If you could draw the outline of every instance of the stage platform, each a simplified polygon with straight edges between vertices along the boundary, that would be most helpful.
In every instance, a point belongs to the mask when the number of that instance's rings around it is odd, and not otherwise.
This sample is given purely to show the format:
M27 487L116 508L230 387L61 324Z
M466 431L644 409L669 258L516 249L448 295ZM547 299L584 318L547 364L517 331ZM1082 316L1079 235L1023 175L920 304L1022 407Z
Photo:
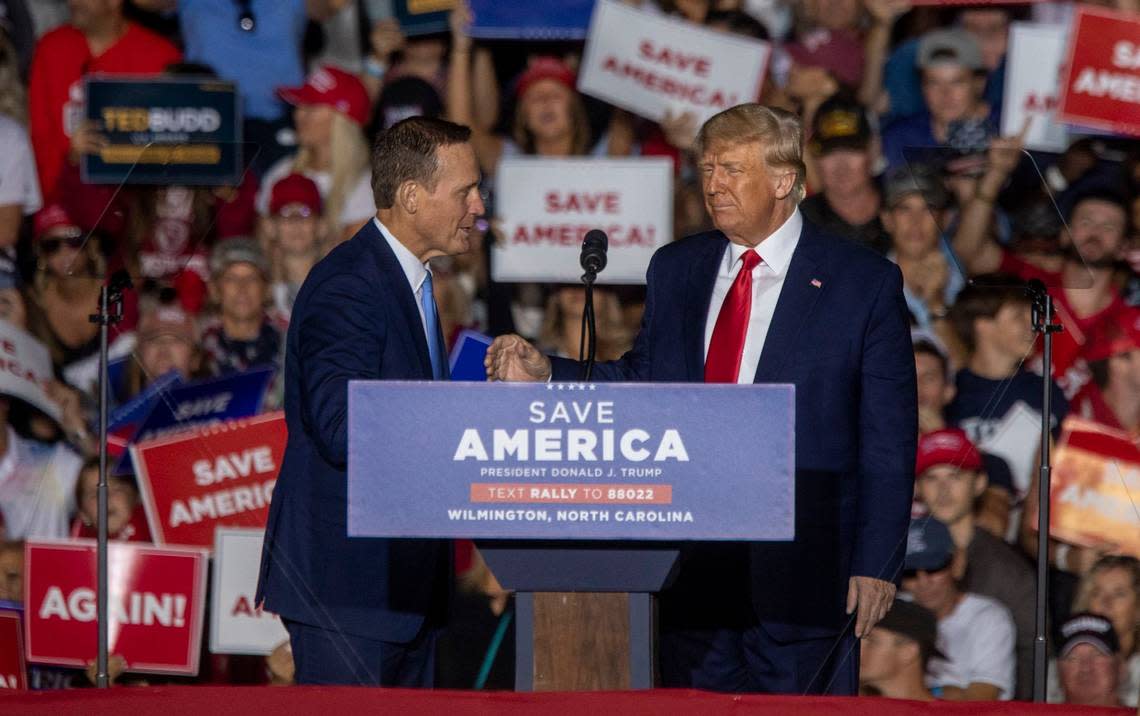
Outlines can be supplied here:
M906 716L923 714L1025 716L1057 714L1134 714L1136 710L1039 706L1019 702L925 703L872 698L737 696L682 690L519 694L508 692L430 691L336 687L125 687L102 691L94 689L0 694L0 714L111 716L248 716L253 714L339 716L347 714L466 715L533 714L547 716L656 716L660 714L713 714L735 716L792 716L825 715Z

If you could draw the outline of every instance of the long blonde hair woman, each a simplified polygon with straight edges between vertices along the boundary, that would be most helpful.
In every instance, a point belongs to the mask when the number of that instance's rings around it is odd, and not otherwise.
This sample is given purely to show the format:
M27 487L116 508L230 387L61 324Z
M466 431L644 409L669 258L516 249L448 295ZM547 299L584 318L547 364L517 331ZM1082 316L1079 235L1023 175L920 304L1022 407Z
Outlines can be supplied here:
M547 301L544 320L539 341L543 347L565 357L577 358L579 353L582 315L585 303L583 287L575 285L562 285L552 292ZM615 293L603 286L595 286L594 296L597 336L597 360L602 361L617 359L632 347L632 335L625 326L620 303Z
M368 119L370 107L366 90L358 78L338 68L327 66L314 71L302 87L280 89L279 96L294 106L294 121L297 133L298 151L271 167L264 177L258 199L258 211L264 217L268 215L269 198L275 183L291 173L301 173L313 180L320 188L324 207L325 235L332 245L348 238L376 213L370 181L370 152L363 128Z

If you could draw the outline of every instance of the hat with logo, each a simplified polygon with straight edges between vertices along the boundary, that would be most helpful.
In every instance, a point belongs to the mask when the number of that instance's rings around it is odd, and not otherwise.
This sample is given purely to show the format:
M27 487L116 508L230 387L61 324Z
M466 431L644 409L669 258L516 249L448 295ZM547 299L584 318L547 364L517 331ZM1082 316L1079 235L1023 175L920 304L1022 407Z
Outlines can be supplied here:
M938 465L951 465L962 470L980 471L984 465L981 454L963 431L957 428L946 428L927 433L921 436L918 442L915 473L917 477L927 470Z
M933 612L915 603L896 598L890 609L877 625L878 627L910 639L919 645L924 661L930 657L947 658L937 647L938 632L937 627L937 619Z
M802 67L818 67L825 70L840 82L849 87L856 87L862 82L864 50L863 43L852 33L843 31L820 28L802 34L796 42L789 43L783 47L795 64Z
M1133 308L1124 308L1104 323L1091 337L1084 351L1084 357L1089 362L1102 361L1140 348L1140 310Z
M943 209L949 204L949 198L941 178L931 168L921 164L907 165L903 164L895 167L887 172L884 182L883 201L888 209L895 208L907 195L918 194L932 209Z
M518 98L522 98L528 89L536 83L542 80L549 79L554 80L571 89L575 88L575 74L564 62L554 56L541 56L532 60L525 71L520 75L517 81L515 93Z
M292 205L301 205L309 211L308 215L318 216L322 210L322 202L319 189L315 182L302 174L294 173L286 176L275 183L271 190L269 209L271 214L278 215L283 208Z
M83 234L81 227L72 217L67 208L60 201L54 201L49 203L37 212L34 219L34 235L37 239L43 236L48 232L53 230L57 237L77 237Z
M198 331L193 316L184 311L178 304L163 304L159 303L141 313L137 328L137 334L139 343L156 338L162 335L172 335L193 344L198 340Z
M270 270L269 264L257 241L251 238L239 236L228 238L220 242L215 246L210 259L211 274L216 277L221 274L232 265L239 263L246 263L251 264L261 272L263 276L268 277Z
M1072 616L1060 626L1060 632L1061 636L1059 654L1062 658L1078 645L1082 643L1090 644L1103 654L1110 656L1118 654L1120 650L1119 640L1111 622L1103 616L1086 612L1082 612Z
M277 95L286 102L292 105L303 105L307 104L326 105L344 114L357 124L363 126L367 123L370 111L370 103L367 91L363 84L355 75L331 65L324 65L310 73L304 85L297 87L285 87L277 89Z
M873 136L872 129L862 105L846 97L836 95L825 101L814 116L810 146L817 155L824 155L834 150L848 149L863 151L869 147Z
M955 548L947 526L939 520L929 516L910 520L904 565L904 570L919 570L931 572L940 570L948 566L954 554Z
M941 65L956 65L972 71L978 71L984 68L981 50L975 37L965 30L957 28L935 30L927 33L920 38L916 59L916 66L922 70Z

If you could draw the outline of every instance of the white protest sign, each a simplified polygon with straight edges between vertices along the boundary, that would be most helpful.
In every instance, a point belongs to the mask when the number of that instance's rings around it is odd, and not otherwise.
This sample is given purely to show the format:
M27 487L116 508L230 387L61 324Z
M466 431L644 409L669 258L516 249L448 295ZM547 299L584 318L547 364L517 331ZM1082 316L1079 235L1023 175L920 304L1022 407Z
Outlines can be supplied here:
M587 232L597 228L608 234L608 264L597 277L600 284L643 284L649 261L656 249L672 240L673 193L671 160L666 158L624 159L552 158L518 158L502 159L496 171L497 197L496 210L500 218L501 240L494 245L492 263L494 280L502 282L549 282L578 283L582 272L579 262L582 240Z
M257 585L264 533L262 529L216 528L214 549L215 569L211 597L211 611L210 652L218 654L239 654L268 655L280 644L290 638L278 615L260 610L254 600Z
M1068 27L1061 25L1042 25L1031 23L1016 22L1011 25L1006 70L1001 132L1005 136L1013 136L1020 132L1027 117L1031 117L1031 124L1026 140L1026 148L1041 151L1062 152L1068 147L1068 133L1066 127L1055 118L1059 100L1061 74L1068 42Z
M675 114L693 111L700 123L720 111L739 104L757 101L771 50L769 43L700 27L688 22L641 11L615 0L598 0L592 17L578 81L580 91L652 120L660 121L668 110Z
M0 320L0 394L23 400L58 422L60 418L59 406L47 396L46 388L54 377L49 350L35 338L7 321Z

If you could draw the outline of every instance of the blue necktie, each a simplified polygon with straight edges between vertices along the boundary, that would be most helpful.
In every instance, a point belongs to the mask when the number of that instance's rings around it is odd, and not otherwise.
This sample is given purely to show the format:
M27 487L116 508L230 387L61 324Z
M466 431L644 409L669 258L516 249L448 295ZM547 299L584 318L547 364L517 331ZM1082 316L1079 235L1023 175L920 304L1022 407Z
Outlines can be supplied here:
M422 285L421 303L423 311L426 337L434 380L440 380L445 377L443 363L442 353L439 340L440 332L436 305L434 299L432 277L430 270L426 276Z

